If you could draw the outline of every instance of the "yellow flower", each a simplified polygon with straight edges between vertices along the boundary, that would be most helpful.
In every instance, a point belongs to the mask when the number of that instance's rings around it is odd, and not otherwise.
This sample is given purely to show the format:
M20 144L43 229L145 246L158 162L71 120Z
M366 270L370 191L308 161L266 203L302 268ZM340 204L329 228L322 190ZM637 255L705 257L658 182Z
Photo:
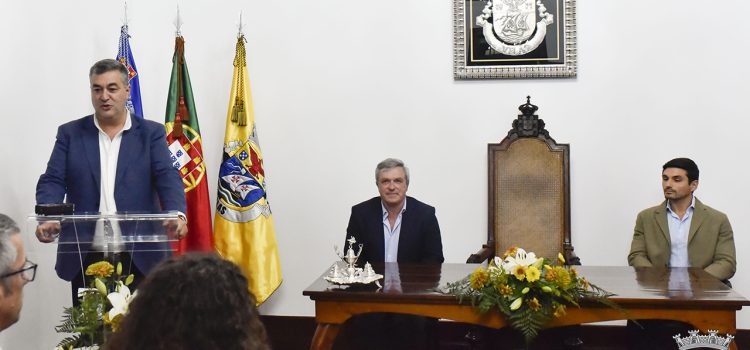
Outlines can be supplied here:
M554 317L558 318L566 315L566 309L565 305L559 304L555 309L554 313L553 314Z
M488 280L488 274L486 270L480 267L473 272L470 277L470 287L476 290L483 288Z
M526 280L529 282L534 282L540 279L541 273L537 267L532 266L527 269L527 270L525 274Z
M539 311L541 308L541 304L538 300L537 298L532 298L532 299L527 301L527 304L530 306L528 307L534 311Z
M518 247L512 246L514 247L511 247L503 253L503 254L502 258L504 259L508 257L515 257L517 252Z
M575 279L576 277L577 279L577 271L574 267L570 267L570 272L571 278Z
M123 315L121 314L115 315L114 318L110 319L109 313L105 313L103 316L103 320L105 324L109 324L111 327L113 332L117 332L119 328L120 322L123 317Z
M584 278L581 279L582 287L584 290L588 290L589 288L589 282Z
M121 319L125 316L121 315L116 315L114 319L112 321L112 328L113 332L117 332L118 331Z
M564 256L560 253L558 253L558 257L557 255L558 261L561 263L559 264L564 264L566 260L565 260Z
M527 268L525 266L521 265L517 265L513 267L512 275L513 274L516 278L517 279L523 281L525 278Z
M89 276L93 276L101 278L106 277L110 277L114 271L114 267L111 263L104 261L99 262L95 263L88 266L85 272L85 274Z

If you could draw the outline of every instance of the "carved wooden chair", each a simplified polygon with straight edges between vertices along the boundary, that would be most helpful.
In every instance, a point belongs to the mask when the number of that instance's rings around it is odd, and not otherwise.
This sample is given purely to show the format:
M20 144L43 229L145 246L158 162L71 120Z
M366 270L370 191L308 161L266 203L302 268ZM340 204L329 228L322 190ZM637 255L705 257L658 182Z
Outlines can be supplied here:
M518 246L539 256L556 260L557 253L563 253L567 264L579 265L580 261L575 255L571 242L569 173L570 153L568 144L559 144L551 138L545 127L544 121L534 114L539 107L530 103L530 97L526 97L528 102L518 107L521 113L513 122L511 130L499 144L488 144L488 240L482 249L468 258L467 263L479 263L499 255L512 246Z

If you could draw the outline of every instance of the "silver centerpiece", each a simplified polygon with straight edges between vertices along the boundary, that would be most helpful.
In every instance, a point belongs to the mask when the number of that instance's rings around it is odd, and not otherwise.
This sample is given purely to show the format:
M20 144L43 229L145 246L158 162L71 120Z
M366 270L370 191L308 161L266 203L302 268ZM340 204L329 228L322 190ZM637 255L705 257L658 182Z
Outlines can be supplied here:
M329 273L324 279L332 283L341 285L364 284L368 284L375 282L378 287L382 287L378 281L384 276L376 273L368 261L363 268L356 267L356 263L360 256L363 248L363 244L358 244L358 250L355 254L354 247L356 240L352 235L347 241L349 246L345 254L339 253L338 246L334 246L334 250L341 260L347 264L342 268L337 261L332 267Z

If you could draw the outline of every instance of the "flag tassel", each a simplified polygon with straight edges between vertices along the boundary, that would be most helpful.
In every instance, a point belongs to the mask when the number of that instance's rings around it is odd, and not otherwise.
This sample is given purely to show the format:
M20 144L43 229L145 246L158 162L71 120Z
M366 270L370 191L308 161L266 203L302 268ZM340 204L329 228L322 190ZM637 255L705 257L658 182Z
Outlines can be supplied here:
M175 113L174 123L172 133L174 139L179 139L183 136L182 120L181 113L179 111Z
M238 125L241 126L246 126L247 124L246 112L244 110L244 105L241 105L239 110L238 113Z
M234 123L238 123L239 113L243 108L243 106L242 101L238 98L240 97L235 97L234 106L233 104L231 115L231 121Z

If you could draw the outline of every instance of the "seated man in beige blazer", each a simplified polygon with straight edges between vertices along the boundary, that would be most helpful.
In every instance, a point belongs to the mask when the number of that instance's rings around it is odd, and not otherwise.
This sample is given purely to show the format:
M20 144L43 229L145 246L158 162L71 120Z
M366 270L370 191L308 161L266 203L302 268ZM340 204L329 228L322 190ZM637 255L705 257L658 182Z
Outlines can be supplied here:
M686 158L676 158L663 165L662 178L662 186L666 200L657 206L643 210L638 214L628 259L629 265L637 267L699 267L728 284L728 279L732 277L736 270L735 248L732 228L725 214L705 205L693 195L698 186L699 171L695 162ZM677 334L685 334L694 327L683 322L666 320L638 320L638 325L628 320L628 348L642 350L674 348L673 336Z
M726 281L733 276L736 270L735 247L732 228L726 215L704 204L693 195L698 186L699 171L696 163L687 158L676 158L663 165L662 186L666 200L657 206L643 210L638 214L628 259L629 265L637 267L646 266L693 267L701 267L707 272L721 280Z

